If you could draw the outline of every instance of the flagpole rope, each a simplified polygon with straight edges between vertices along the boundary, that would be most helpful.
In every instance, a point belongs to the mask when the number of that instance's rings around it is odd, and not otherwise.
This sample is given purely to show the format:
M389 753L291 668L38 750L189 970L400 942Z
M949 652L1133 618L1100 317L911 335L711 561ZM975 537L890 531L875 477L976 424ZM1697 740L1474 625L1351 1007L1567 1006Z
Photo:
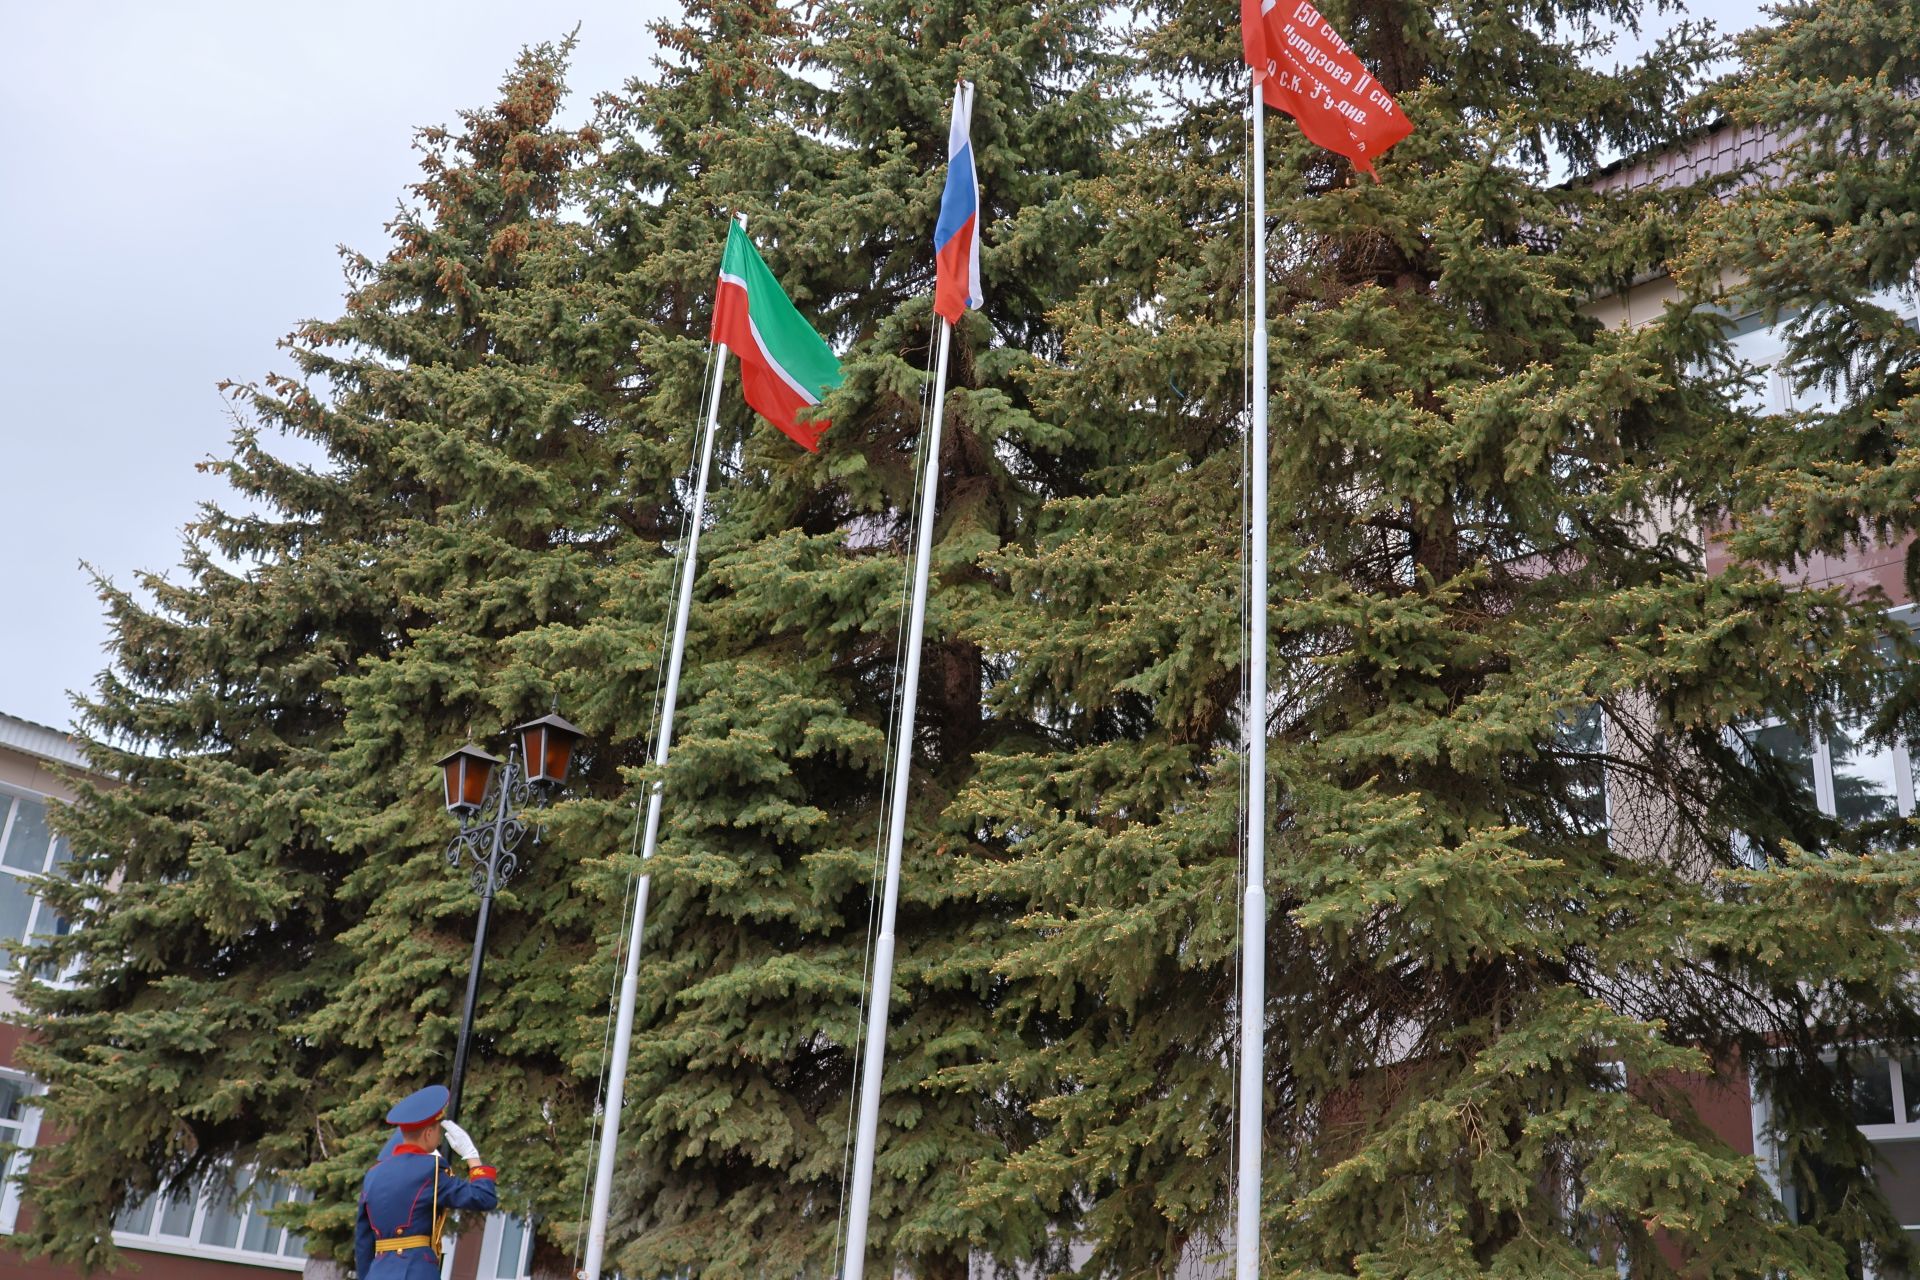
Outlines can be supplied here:
M861 990L852 1061L859 1064L864 1047L868 1005L871 995L870 968L876 939L886 837L892 813L891 788L883 785L870 872L869 910L861 970ZM907 620L913 585L913 557L910 550L902 565L882 778L892 777L898 751L911 747L894 740L898 722ZM932 404L930 399L939 317L930 314L927 377L921 387L909 503L904 527L910 532L917 525L922 498L921 481ZM840 1275L844 1259L845 1220L857 1114L858 1088L849 1088L840 1181L837 1199L833 1275Z
M581 1207L577 1218L571 1272L579 1273L594 1168L606 1133L606 1079L610 1061L615 1012L630 934L632 915L637 906L637 889L640 873L637 869L627 880L620 919L621 926L611 960L612 977L603 1024L603 1040L597 1079L590 1142L586 1145L587 1164L582 1183ZM674 620L670 611L666 616L656 658L644 758L652 760L659 730L666 668ZM683 501L673 559L674 577L678 575L690 544L692 505ZM637 858L646 793L642 787L635 799L629 859ZM709 336L700 384L703 388L710 382L718 346ZM696 484L700 452L697 426L693 448L686 474L686 485Z

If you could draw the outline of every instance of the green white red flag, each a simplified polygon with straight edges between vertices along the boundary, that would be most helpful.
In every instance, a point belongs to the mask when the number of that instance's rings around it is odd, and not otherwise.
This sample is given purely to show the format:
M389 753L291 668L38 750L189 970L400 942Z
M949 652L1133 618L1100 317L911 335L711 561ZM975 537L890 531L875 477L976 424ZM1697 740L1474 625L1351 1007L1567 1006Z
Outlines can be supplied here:
M1412 133L1412 125L1391 96L1377 83L1338 33L1307 0L1241 0L1244 52L1268 105L1293 117L1311 142L1349 158L1358 169L1372 174L1372 161Z
M731 223L719 275L711 334L713 340L725 343L739 360L745 399L755 411L809 451L817 451L819 437L831 423L824 420L800 421L803 412L821 403L826 393L841 384L842 376L838 359L792 304L737 221Z

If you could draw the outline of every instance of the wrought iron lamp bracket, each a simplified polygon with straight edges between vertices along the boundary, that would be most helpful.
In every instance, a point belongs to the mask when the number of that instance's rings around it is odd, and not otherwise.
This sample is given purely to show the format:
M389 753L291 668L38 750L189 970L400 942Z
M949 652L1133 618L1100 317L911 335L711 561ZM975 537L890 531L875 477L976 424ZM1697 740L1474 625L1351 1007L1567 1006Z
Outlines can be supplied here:
M520 846L531 832L533 845L540 844L541 824L528 820L528 812L543 809L549 801L544 789L527 782L516 745L510 748L506 762L491 780L480 809L461 818L459 830L446 847L445 858L450 868L467 867L474 891L484 894L511 881L520 868Z

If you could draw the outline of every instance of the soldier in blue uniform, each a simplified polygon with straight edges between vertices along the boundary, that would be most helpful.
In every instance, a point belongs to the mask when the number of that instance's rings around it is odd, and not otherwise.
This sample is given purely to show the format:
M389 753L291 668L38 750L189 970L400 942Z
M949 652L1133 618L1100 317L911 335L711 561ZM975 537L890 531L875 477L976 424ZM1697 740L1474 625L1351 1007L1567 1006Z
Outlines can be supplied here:
M355 1241L356 1272L360 1280L439 1280L441 1241L447 1211L454 1209L492 1210L497 1204L496 1171L483 1163L471 1138L457 1125L443 1118L450 1094L446 1087L432 1084L395 1103L385 1120L398 1129L397 1137L365 1177L356 1218ZM467 1179L455 1176L437 1150L443 1139L470 1166Z

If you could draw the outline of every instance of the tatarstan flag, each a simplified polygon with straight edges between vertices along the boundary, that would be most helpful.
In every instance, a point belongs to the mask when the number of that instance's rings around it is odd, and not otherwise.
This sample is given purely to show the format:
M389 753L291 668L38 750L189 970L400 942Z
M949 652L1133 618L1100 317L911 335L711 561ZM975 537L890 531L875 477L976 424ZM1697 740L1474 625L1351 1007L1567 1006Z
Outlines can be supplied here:
M841 384L842 376L838 359L792 304L738 222L731 223L719 275L711 337L726 344L739 359L745 400L758 413L807 450L817 451L819 437L831 423L823 420L800 422L801 412L820 403L827 392Z

